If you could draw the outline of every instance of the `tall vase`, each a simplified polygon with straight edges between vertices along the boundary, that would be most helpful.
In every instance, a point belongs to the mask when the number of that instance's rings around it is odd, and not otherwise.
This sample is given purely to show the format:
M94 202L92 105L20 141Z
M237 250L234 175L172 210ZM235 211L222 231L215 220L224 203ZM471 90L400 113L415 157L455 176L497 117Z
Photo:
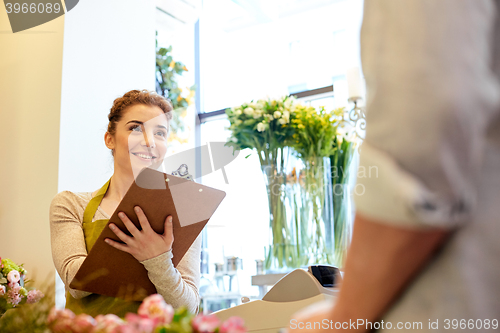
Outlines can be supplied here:
M265 159L261 158L261 166L267 190L269 207L270 221L270 238L268 247L266 249L266 255L264 263L264 268L268 271L284 271L290 268L299 268L296 238L296 230L293 221L293 212L289 204L291 193L291 189L287 181L287 177L285 168L288 158L286 149L280 148L269 154L270 158Z
M351 164L357 146L352 142L344 140L338 144L339 148L334 155L330 156L330 160L332 167L332 190L334 213L334 227L335 243L334 250L335 254L334 259L334 264L340 268L344 266L347 251L350 244L352 233L353 216L352 201L352 195L349 182Z
M352 222L351 194L347 183L338 183L333 188L334 218L335 250L334 262L337 267L343 267L344 265L347 252L351 240L352 226Z
M333 247L334 243L333 222L333 209L331 193L329 189L331 185L330 170L330 162L328 158L316 157L304 159L302 168L298 172L299 176L298 183L298 190L295 194L295 221L298 232L297 238L298 248L298 254L301 259L301 265L305 266L312 264L331 264L333 260Z

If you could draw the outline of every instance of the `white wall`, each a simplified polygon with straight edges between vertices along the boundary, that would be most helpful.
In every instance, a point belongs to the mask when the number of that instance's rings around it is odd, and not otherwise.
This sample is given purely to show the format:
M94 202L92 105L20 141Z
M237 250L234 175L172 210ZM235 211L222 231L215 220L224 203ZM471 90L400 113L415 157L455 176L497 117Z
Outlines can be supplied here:
M87 0L80 1L76 7L66 15L63 57L59 175L59 190L84 191L93 191L102 186L112 174L113 162L109 151L104 144L104 134L108 125L107 115L114 99L133 89L144 89L155 90L155 6L153 0Z

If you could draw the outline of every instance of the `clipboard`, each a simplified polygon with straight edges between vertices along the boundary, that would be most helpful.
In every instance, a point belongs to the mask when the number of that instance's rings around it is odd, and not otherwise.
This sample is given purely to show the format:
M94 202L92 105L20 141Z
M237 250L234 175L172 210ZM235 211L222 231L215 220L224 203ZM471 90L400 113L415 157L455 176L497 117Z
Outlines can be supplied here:
M158 233L163 233L165 220L168 215L172 215L174 238L172 249L174 267L176 267L209 220L225 196L226 192L195 183L188 179L167 174L146 167L140 173L125 195L103 230L69 286L70 288L129 300L142 301L146 296L156 293L156 289L147 275L147 271L141 263L131 255L114 248L103 241L108 238L121 242L109 227L109 223L113 223L124 232L130 235L123 223L118 216L118 212L124 212L139 230L141 225L133 209L136 205L142 208L153 230Z

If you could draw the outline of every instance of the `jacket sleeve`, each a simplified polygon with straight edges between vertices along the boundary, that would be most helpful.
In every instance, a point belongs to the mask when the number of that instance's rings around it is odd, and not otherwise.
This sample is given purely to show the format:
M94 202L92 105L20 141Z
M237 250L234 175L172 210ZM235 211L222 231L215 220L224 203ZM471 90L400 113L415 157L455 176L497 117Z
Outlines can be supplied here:
M490 66L493 52L491 43L496 11L495 4L489 0L408 0L404 1L382 0L365 1L364 19L361 34L361 52L363 69L367 86L367 127L366 138L360 150L360 166L355 196L357 211L363 215L387 223L417 228L435 227L454 228L468 221L475 207L477 180L481 169L488 123L498 112L500 86Z

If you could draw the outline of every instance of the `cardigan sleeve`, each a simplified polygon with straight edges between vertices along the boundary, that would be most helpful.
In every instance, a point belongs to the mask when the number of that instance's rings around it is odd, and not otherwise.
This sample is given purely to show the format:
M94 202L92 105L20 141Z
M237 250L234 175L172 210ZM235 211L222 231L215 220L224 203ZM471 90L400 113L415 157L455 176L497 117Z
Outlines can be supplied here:
M83 208L79 206L76 194L68 191L63 191L55 196L52 201L49 212L52 256L55 267L62 280L72 296L77 299L90 295L90 293L72 289L68 287L74 277L85 259L87 255L86 247L82 224L83 212Z
M201 234L191 246L175 269L172 263L173 256L171 251L150 259L141 262L145 267L148 272L148 275L151 281L155 286L159 294L162 295L166 302L175 308L186 306L192 313L197 313L200 301L198 289L200 278Z

